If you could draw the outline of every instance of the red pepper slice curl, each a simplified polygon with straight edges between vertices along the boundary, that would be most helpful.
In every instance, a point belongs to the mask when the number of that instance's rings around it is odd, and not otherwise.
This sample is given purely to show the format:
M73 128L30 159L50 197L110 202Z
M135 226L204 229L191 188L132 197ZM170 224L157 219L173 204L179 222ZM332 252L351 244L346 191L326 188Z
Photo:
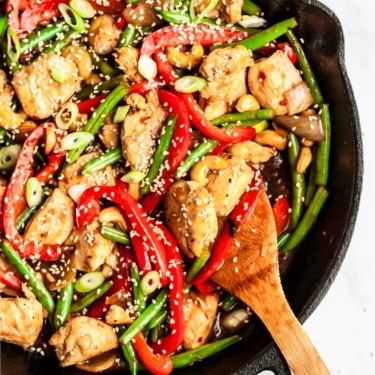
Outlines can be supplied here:
M155 268L160 273L160 282L162 286L166 286L169 280L167 276L167 266L165 250L161 241L158 236L154 231L148 220L146 213L135 199L126 191L116 186L94 186L86 189L78 202L76 218L78 228L81 228L85 225L92 223L92 217L86 215L88 203L103 198L110 200L116 203L121 207L131 224L129 228L132 228L132 241L136 252L140 249L136 247L139 242L133 242L134 236L139 236L142 241L142 248L146 249Z
M162 79L158 78L156 78L151 81L145 80L137 83L133 83L130 87L130 94L135 93L140 94L138 95L145 96L149 91L153 90L157 90L164 85L165 85L165 83Z
M6 270L1 267L0 268L0 282L17 291L21 292L22 290L22 281L20 277L16 275L11 272Z
M173 365L171 360L167 355L154 354L152 350L148 345L146 341L141 332L134 337L133 342L134 347L138 354L142 362L145 366L152 374L157 375L167 375L171 373L173 369Z
M289 204L287 200L283 195L282 197L280 197L272 207L274 215L276 226L277 235L279 236L281 234L288 228L290 217L290 208Z
M156 227L160 230L161 234L164 239L164 247L168 261L168 269L170 273L171 284L169 297L170 313L171 318L170 323L170 333L168 336L160 338L156 343L151 345L151 348L157 353L161 353L169 355L177 351L183 341L185 324L183 312L184 300L184 272L182 264L182 259L176 242L174 238L167 228L161 223L157 222Z
M42 260L54 260L58 259L61 253L61 248L57 245L46 245L32 241L33 240L26 241L23 236L19 234L16 228L17 219L27 205L25 195L26 186L27 180L34 175L32 167L34 154L37 148L39 141L42 140L45 134L45 126L39 126L33 130L24 143L19 157L8 186L4 203L4 232L7 239L16 250L20 256L27 259L34 258Z
M78 109L80 114L81 113L86 114L91 114L102 102L109 94L102 94L90 99L88 99L82 102L77 104Z
M288 42L284 42L286 43L280 43L279 42L278 47L281 51L285 52L292 63L295 64L297 63L298 59L297 55Z

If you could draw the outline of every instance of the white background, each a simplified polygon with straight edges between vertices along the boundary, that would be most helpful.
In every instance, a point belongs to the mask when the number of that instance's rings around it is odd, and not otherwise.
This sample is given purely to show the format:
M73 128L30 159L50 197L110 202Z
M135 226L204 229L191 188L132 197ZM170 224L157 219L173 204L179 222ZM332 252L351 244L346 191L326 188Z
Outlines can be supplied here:
M343 265L335 281L325 298L305 324L304 327L333 374L348 375L375 375L375 247L374 243L375 227L375 198L373 193L375 189L375 118L374 114L375 106L375 31L374 27L375 13L375 2L371 0L322 0L322 2L334 11L342 23L345 36L347 70L354 90L360 114L364 148L365 174L359 214L353 238Z

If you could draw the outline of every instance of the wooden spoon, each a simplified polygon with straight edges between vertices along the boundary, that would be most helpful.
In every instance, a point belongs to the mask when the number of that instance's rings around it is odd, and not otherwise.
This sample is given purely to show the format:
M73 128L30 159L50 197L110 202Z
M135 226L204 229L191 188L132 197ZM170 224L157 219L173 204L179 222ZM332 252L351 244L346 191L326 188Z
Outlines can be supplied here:
M235 244L230 248L223 265L212 277L215 282L247 304L252 310L263 322L269 331L295 375L322 375L330 373L291 309L285 297L280 281L276 232L272 209L266 193L262 191L260 195L254 212L250 218L241 228L235 239Z

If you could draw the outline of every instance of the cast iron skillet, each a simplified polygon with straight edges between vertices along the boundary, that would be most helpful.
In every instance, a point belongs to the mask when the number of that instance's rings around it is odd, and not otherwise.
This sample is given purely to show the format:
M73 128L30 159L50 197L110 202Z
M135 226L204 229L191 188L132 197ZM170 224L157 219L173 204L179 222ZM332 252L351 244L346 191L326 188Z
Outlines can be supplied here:
M325 6L314 0L258 0L266 13L267 19L276 22L294 15L299 22L298 33L304 40L304 48L313 66L326 101L331 103L332 124L333 130L329 186L331 193L314 229L296 255L283 282L287 298L294 312L302 322L314 311L330 287L342 263L351 239L359 206L363 171L362 146L358 112L350 83L344 65L344 40L342 28L336 16ZM222 354L178 372L182 375L254 375L263 370L270 370L279 375L287 375L291 374L284 360L267 332L260 322L255 322L250 335L239 343ZM75 368L61 368L56 361L26 352L22 348L2 343L1 348L1 375L47 375L84 374Z

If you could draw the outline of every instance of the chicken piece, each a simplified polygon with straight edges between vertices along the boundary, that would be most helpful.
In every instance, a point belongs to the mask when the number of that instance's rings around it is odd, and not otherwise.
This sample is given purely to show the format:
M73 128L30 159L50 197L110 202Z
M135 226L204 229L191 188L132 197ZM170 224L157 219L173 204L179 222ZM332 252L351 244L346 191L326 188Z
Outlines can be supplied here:
M116 62L118 63L120 68L124 71L126 77L132 82L139 82L145 79L139 74L138 69L139 50L131 46L127 46L120 48L116 51L115 58Z
M36 342L43 325L43 308L40 302L33 298L0 298L0 338L1 340L27 348L31 347Z
M5 85L5 87L0 90L0 126L7 130L12 130L16 129L20 127L24 121L24 119L22 115L13 111L12 106L12 100L14 96L14 92L13 88L9 85Z
M121 35L121 30L116 27L115 23L115 19L109 15L105 14L97 17L92 21L90 27L88 35L88 40L90 45L93 49L96 54L101 55L105 55L111 53L116 47L120 39Z
M284 52L280 51L275 51L270 57L259 60L250 68L248 76L248 83L251 91L263 108L270 108L274 110L276 115L282 115L287 114L292 115L306 109L312 104L313 100L309 90L304 89L295 91L295 87L301 83L302 79L299 72ZM289 95L288 90L293 90ZM293 100L298 103L293 104Z
M214 321L218 307L219 297L218 295L204 295L198 292L190 291L188 295L184 300L184 313L185 327L183 343L184 349L188 350L196 348L204 344L209 336L214 323Z
M0 214L4 213L3 212L3 205L6 192L7 188L7 182L4 178L0 178Z
M107 117L104 124L101 128L99 133L99 137L102 142L107 149L111 149L118 146L120 141L120 133L119 129L120 125L116 123L113 123L110 117Z
M116 334L112 327L96 319L83 316L79 316L72 319L64 326L59 329L49 340L49 344L55 347L56 354L63 367L77 364L108 351L118 347L118 339Z
M128 162L131 168L143 172L147 172L156 146L158 134L159 134L167 117L167 113L160 103L156 91L150 91L146 96L146 101L147 107L141 110L133 109L131 113L127 115L122 126L121 131L122 152L124 157Z
M105 318L106 323L112 325L127 324L131 324L134 320L123 308L117 305L111 305L106 313Z
M31 240L48 245L62 244L67 239L73 228L75 215L75 205L72 199L60 191L60 189L56 188L41 207L32 218L27 225L25 229L25 240Z
M210 171L208 174L206 187L207 191L211 194L214 199L215 210L218 217L223 217L228 215L232 211L239 201L242 195L253 178L254 174L252 170L243 159L233 156L226 155L227 166L224 170L216 171Z
M13 86L24 110L29 116L37 120L48 118L60 108L80 87L80 80L77 68L74 62L68 60L61 56L52 54L43 55L16 73L12 81ZM63 74L63 83L59 83L52 78L52 69L56 69Z
M86 185L87 187L99 185L115 186L115 179L113 175L112 169L111 165L104 168L95 172L83 175L81 173L82 168L90 161L96 157L100 156L100 152L91 152L93 153L86 154L78 158L76 162L73 163L63 170L62 174L63 178L59 182L59 187L62 192L66 194L71 187L75 185Z
M65 245L69 245L74 244L76 247L76 254L75 258L76 264L76 269L85 272L91 272L96 270L106 262L106 258L111 255L114 244L112 241L108 240L101 235L99 229L100 224L95 220L91 225L79 230L74 230Z
M203 77L207 78L207 85L201 91L201 98L208 99L212 97L223 100L231 105L236 103L239 98L247 93L246 74L246 69L253 63L252 52L243 46L236 46L213 50L203 62L199 70Z
M220 18L229 24L232 24L240 22L242 17L242 12L243 0L219 0L218 4L210 11L205 15L206 18L215 19ZM200 14L210 5L210 0L198 0L194 2L194 9L196 14Z
M204 113L207 119L210 120L225 114L230 111L230 107L228 103L221 99L216 97L210 97L207 101L203 99L200 100L200 104L203 109L204 107Z
M215 240L218 230L218 223L212 197L205 188L195 181L188 181L180 180L171 185L166 194L165 199L165 210L166 222L181 248L187 256L191 258L200 256L204 248L208 248L211 242Z
M117 360L118 362L118 357L116 349L113 349L102 354L98 356L91 358L76 365L76 367L85 371L90 372L102 372L106 370L109 370L116 365Z
M7 75L4 71L0 69L0 92L5 88L8 83L8 79Z

